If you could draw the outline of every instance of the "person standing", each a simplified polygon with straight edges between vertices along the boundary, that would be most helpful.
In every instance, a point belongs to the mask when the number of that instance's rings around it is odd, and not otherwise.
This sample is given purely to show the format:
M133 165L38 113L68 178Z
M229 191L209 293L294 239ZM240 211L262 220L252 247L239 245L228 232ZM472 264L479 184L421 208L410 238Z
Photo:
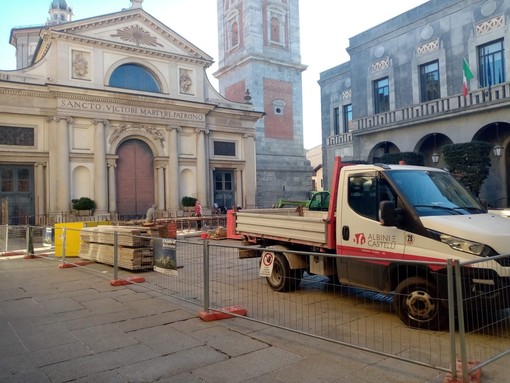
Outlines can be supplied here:
M200 230L202 226L202 219L201 221L202 213L202 208L200 202L197 200L196 199L195 206L195 216L199 218L201 218L197 220L197 228Z
M156 204L153 204L147 211L146 215L146 219L145 222L148 223L154 223L156 219L156 211L157 209Z

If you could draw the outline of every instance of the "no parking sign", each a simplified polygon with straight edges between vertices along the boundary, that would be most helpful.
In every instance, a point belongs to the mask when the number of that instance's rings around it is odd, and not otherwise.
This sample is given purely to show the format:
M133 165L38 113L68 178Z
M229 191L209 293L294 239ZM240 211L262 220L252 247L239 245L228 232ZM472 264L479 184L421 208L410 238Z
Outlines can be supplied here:
M274 261L275 254L273 252L265 251L262 255L261 260L259 276L264 277L270 277L272 272Z

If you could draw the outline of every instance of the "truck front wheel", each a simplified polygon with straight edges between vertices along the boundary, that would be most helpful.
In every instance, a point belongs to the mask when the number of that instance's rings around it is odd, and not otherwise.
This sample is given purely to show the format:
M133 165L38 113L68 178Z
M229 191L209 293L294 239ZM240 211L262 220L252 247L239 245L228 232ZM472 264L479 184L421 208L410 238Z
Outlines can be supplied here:
M402 322L411 327L415 328L435 330L442 330L447 328L449 319L447 307L440 300L436 286L430 281L422 277L411 277L401 282L396 288L393 302L395 310Z
M272 271L271 276L266 278L267 282L271 288L275 291L279 292L283 292L294 291L300 284L302 276L302 271L299 269L294 270L290 268L288 261L282 253L275 253L275 257L273 263L273 267Z

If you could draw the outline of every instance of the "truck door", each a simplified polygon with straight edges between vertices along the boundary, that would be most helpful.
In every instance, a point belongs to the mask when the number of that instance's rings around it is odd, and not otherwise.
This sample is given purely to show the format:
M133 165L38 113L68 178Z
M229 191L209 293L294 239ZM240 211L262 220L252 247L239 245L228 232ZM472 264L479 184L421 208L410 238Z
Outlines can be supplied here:
M337 254L353 256L353 258L339 259L337 266L337 270L340 282L353 285L384 290L386 286L388 261L361 261L356 257L368 257L379 258L402 259L405 249L405 231L395 227L382 226L379 221L379 203L387 199L396 203L396 194L383 177L375 171L369 172L346 174L347 182L342 185L343 190L339 194L337 222Z

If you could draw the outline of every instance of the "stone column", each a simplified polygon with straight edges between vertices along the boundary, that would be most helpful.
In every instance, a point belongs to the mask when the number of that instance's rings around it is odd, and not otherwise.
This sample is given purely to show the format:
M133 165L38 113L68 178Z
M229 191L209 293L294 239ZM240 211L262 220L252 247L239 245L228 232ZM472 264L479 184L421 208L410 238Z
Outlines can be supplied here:
M69 154L70 143L69 142L70 132L69 134L70 125L74 120L70 117L57 117L54 118L57 123L56 134L56 140L54 148L52 149L56 151L55 162L55 176L56 188L55 192L56 198L55 210L59 212L66 212L70 211L70 177Z
M245 202L243 197L244 191L244 187L242 175L242 170L238 169L234 169L235 179L235 194L234 198L235 198L234 204L240 205L242 208L245 204Z
M207 199L207 187L208 183L206 170L208 161L206 149L206 141L205 136L210 132L206 129L196 129L196 133L198 134L197 145L197 162L196 166L197 172L197 198L201 203L203 207L208 206L209 202Z
M105 214L108 212L107 177L106 151L105 136L105 127L110 123L106 120L94 120L95 127L94 136L94 199L96 203L96 214Z
M156 199L157 209L160 210L165 210L165 179L164 175L165 171L165 166L161 164L157 164L159 165L156 165L157 176L156 183L157 187L156 191L157 195L157 201Z
M179 194L179 188L180 184L179 179L179 163L178 140L178 135L183 128L176 126L168 126L169 134L169 143L168 148L169 160L168 167L167 187L168 199L167 197L168 205L168 209L171 211L177 211L180 205Z
M45 215L46 198L45 181L45 169L47 166L47 162L39 162L35 164L35 210L37 216L41 216Z
M256 177L256 149L255 151L256 143L255 144L256 138L255 133L251 134L247 134L243 135L244 148L245 158L244 181L243 188L243 201L246 205L242 208L256 208L256 188L257 184Z
M58 145L57 134L57 122L55 117L47 117L48 127L48 143L49 151L48 156L47 179L47 204L48 202L47 211L48 213L52 213L57 211L56 206L56 173L57 153L56 153Z
M108 196L109 208L110 214L116 214L116 177L115 173L116 163L116 159L109 159L107 164L108 170Z

